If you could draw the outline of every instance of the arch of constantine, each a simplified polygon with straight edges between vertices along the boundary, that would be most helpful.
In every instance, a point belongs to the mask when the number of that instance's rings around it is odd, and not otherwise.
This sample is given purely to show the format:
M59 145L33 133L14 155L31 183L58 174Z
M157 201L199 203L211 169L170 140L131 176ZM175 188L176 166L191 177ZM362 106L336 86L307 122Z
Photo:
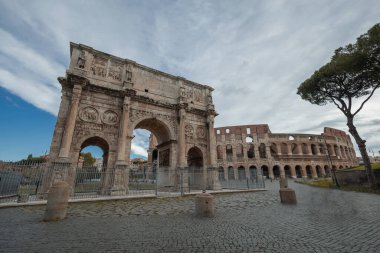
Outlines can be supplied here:
M124 59L101 52L85 45L70 43L70 64L65 77L57 78L62 87L61 102L50 150L50 161L54 172L44 179L44 188L46 192L54 180L65 180L73 187L75 176L75 172L81 150L92 145L100 147L103 151L103 158L106 175L102 180L102 194L119 195L128 194L128 166L130 162L131 144L134 129L147 129L157 138L158 161L160 170L172 168L164 180L172 181L174 185L178 171L187 167L196 167L203 175L199 180L203 181L205 188L214 189L218 188L217 171L211 169L216 167L216 156L214 128L214 118L216 114L212 98L212 87L200 84L147 67L130 60ZM209 180L211 176L217 179Z

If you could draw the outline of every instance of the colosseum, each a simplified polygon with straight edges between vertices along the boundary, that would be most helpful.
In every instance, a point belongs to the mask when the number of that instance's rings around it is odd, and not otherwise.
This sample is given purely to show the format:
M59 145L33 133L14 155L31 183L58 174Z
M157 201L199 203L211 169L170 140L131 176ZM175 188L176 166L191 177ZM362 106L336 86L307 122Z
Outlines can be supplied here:
M330 168L337 169L341 169L358 165L354 148L349 135L343 131L336 129L325 127L323 133L319 135L311 134L289 133L271 133L268 124L263 124L259 125L244 125L215 128L216 142L217 163L220 180L243 179L247 178L252 179L262 175L266 178L277 178L281 176L285 176L295 178L313 178L331 176ZM157 142L151 134L148 152L148 164L153 165L158 154L155 148Z
M294 178L311 177L312 178L330 176L330 168L337 169L345 168L358 165L356 155L350 137L343 131L326 127L321 135L290 133L271 133L268 125L264 124L260 125L246 125L215 128L216 139L217 159L220 180L231 179L235 179L254 178L261 175L267 178L277 178L281 176L285 176Z

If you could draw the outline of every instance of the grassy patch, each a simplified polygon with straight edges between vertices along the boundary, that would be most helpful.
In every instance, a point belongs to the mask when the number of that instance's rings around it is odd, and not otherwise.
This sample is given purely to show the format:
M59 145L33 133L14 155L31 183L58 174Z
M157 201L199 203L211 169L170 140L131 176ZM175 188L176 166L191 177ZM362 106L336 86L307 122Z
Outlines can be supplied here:
M346 169L342 169L342 171L361 171L365 170L365 169L364 165L360 165L362 166L359 166L351 168ZM380 170L380 162L377 162L372 164L372 169L375 170Z
M325 179L306 180L300 181L296 181L296 182L304 184L311 186L319 187L324 188L341 189L339 190L350 191L360 192L369 193L380 194L380 189L372 189L367 187L359 186L342 186L339 188L336 187L333 183L332 179L331 178L327 178Z

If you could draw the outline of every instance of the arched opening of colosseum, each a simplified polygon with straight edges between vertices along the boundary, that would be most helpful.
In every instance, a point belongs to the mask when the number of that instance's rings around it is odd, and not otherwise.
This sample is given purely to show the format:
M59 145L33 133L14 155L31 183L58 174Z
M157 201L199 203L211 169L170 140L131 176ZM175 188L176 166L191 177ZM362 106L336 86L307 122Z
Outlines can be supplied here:
M327 177L331 177L331 172L329 166L326 165L324 166L325 174Z
M325 150L325 146L323 144L319 144L319 150L320 154L325 155L326 154Z
M339 171L340 170L344 168L341 164L339 167Z
M234 172L234 168L231 166L229 166L228 169L228 179L230 180L234 180L235 178Z
M312 155L317 155L317 148L315 144L311 144L311 149Z
M260 158L267 158L266 149L266 147L264 143L261 143L259 147L259 152Z
M281 143L281 153L284 154L289 154L288 147L287 143Z
M222 158L223 160L223 147L220 145L218 145L217 148L217 159L221 160Z
M270 147L270 151L272 156L276 156L278 153L277 149L277 145L274 143L272 143Z
M291 146L291 150L293 155L298 155L300 152L299 147L296 143L292 143Z
M312 171L312 167L309 165L307 165L306 168L306 174L308 178L312 178L313 176Z
M317 177L322 177L322 175L323 175L321 166L317 165L316 168Z
M264 165L261 167L262 173L262 174L264 177L265 178L269 178L269 170L268 166Z
M302 178L302 167L299 165L298 164L295 168L296 173L296 177L298 178Z
M278 178L280 178L280 167L278 165L274 165L276 166L273 166L273 175L275 179Z
M225 181L224 168L220 166L218 169L218 174L220 182L221 181Z
M243 149L243 145L239 143L239 144L236 145L236 156L238 160L244 159L243 158L244 154Z
M254 145L253 144L249 144L247 152L247 156L250 160L251 159L255 157L254 149Z
M226 147L226 157L228 162L232 162L233 158L233 149L231 144L227 144Z
M249 167L250 179L253 180L257 180L257 168L255 166L251 166Z
M245 168L246 167L240 166L238 168L238 179L240 180L244 180L246 179L246 175Z
M284 168L285 176L290 178L291 176L291 167L289 165L285 165Z
M309 154L308 145L306 143L302 143L302 152L304 155L308 155Z
M334 154L333 151L333 147L329 144L327 144L327 151L329 155L333 155Z

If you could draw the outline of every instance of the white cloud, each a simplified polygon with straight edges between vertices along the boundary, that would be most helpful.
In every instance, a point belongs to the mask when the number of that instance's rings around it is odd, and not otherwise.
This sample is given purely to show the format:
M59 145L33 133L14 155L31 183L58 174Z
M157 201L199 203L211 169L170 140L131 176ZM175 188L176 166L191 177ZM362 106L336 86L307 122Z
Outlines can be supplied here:
M59 98L59 86L55 77L64 75L63 64L67 64L69 57L69 40L84 44L106 52L134 60L139 63L215 87L214 98L219 115L216 119L216 126L263 123L268 123L273 132L296 132L304 129L316 134L324 130L320 122L332 123L335 127L347 130L343 115L332 105L320 107L301 100L296 93L298 85L329 60L335 49L353 41L380 20L378 14L380 2L376 0L349 1L343 0L299 1L259 1L245 0L238 1L212 1L71 1L58 2L34 1L0 1L0 15L12 13L14 27L7 27L6 21L0 24L0 53L10 61L3 64L0 56L0 85L40 108L56 114ZM375 119L379 119L380 95L376 94L360 114L357 122L370 122ZM368 141L368 145L380 150L380 129L363 125L358 129ZM140 140L147 139L137 135L131 152L147 153ZM31 35L27 37L19 32L15 27ZM16 69L10 63L22 66ZM42 49L39 43L47 46Z
M146 148L145 150L144 147L139 146L134 143L132 143L131 148L132 153L136 155L140 155L141 156L146 157L148 156Z

